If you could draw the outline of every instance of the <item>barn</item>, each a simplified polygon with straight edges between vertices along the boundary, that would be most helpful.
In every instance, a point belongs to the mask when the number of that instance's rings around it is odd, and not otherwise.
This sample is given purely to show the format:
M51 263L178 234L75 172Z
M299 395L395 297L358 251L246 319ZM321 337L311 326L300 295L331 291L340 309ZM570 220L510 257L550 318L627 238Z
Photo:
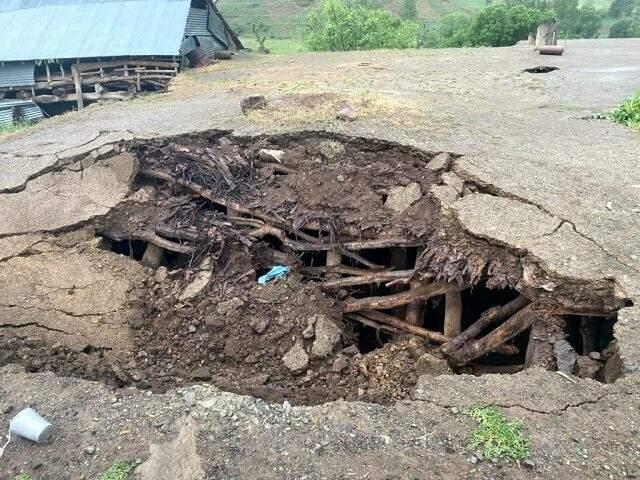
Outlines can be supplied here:
M163 90L178 70L205 56L213 57L218 52L236 51L242 48L241 42L217 9L213 0L1 0L0 5L0 80L0 112L0 122L5 123L21 120L22 111L31 120L37 116L31 104L44 108L53 104L75 104L80 109L88 102L104 99L126 99L141 91Z

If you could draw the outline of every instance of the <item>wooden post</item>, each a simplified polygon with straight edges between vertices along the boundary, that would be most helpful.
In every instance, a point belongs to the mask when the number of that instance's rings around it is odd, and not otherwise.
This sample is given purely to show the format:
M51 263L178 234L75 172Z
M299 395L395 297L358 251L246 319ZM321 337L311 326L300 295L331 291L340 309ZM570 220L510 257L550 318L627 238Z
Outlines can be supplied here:
M48 62L45 61L45 66L47 77L47 83L49 84L51 81L51 75L49 66Z
M326 267L332 267L340 265L342 260L342 256L340 253L333 250L328 250L326 257ZM327 279L336 279L340 276L336 273L331 273L327 275Z
M156 268L161 265L164 254L164 249L152 243L148 243L147 247L143 255L142 263L154 268Z
M82 86L80 73L76 64L71 65L71 70L75 87L76 94L77 98L77 103L78 109L82 109L84 106L83 101Z
M426 309L424 301L410 303L406 308L405 321L412 325L420 325L420 320L424 317ZM416 268L423 250L423 247L418 247L416 253L416 258L415 263ZM419 281L413 281L409 283L412 290L419 288L423 283Z
M459 291L445 293L445 309L444 328L443 332L446 337L457 337L461 332L461 323L463 307L461 292Z

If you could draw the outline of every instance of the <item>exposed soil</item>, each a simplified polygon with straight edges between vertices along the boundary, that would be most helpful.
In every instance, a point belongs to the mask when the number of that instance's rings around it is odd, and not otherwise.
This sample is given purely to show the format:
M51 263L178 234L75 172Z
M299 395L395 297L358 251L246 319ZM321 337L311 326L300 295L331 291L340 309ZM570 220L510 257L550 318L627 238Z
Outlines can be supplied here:
M442 206L442 194L458 198L483 188L461 180L450 169L454 155L444 152L424 152L384 142L308 133L270 138L231 138L213 133L134 143L122 146L137 156L138 172L129 199L90 225L102 239L99 247L149 265L147 281L129 291L129 303L138 313L129 320L133 350L101 349L88 344L76 349L20 335L18 330L0 329L1 363L21 362L29 372L50 369L58 373L159 391L194 382L209 381L227 390L279 401L313 404L341 398L386 403L408 397L420 374L515 372L534 365L612 382L620 373L610 325L621 302L612 295L612 284L605 281L592 291L572 288L571 281L561 281L553 293L524 281L520 253L469 235ZM366 307L354 318L344 305L377 297L393 297L436 282L457 288L464 306L457 333L468 328L485 313L524 295L537 318L536 332L531 332L531 321L500 343L501 352L484 354L451 368L439 346L446 320L445 292L383 308L387 314L403 321L412 303L422 305L415 326L427 332L421 338L368 316ZM592 314L608 317L609 328L589 335L562 316L572 307L578 322ZM411 272L394 280L374 281L328 289L324 283L388 271ZM277 263L290 267L288 276L268 285L257 285L257 279ZM483 334L500 331L494 324ZM338 257L338 263L329 264L331 254ZM541 343L534 353L526 351Z

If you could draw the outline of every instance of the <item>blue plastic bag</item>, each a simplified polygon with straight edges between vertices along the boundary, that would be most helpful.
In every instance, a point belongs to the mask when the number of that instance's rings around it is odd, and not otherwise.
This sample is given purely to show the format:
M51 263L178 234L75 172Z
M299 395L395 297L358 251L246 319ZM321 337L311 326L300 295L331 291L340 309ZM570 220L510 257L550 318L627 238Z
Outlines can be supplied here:
M264 285L269 282L285 276L289 273L289 268L285 266L277 265L270 269L267 273L263 275L258 278L258 282L260 285Z

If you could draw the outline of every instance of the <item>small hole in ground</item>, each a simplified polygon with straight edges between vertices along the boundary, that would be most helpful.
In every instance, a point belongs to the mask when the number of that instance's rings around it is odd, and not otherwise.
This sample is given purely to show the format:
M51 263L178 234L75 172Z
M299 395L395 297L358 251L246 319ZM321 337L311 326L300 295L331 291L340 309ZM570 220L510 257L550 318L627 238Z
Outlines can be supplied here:
M559 67L547 66L535 66L537 67L527 68L522 71L529 73L548 73L557 70L559 70Z

